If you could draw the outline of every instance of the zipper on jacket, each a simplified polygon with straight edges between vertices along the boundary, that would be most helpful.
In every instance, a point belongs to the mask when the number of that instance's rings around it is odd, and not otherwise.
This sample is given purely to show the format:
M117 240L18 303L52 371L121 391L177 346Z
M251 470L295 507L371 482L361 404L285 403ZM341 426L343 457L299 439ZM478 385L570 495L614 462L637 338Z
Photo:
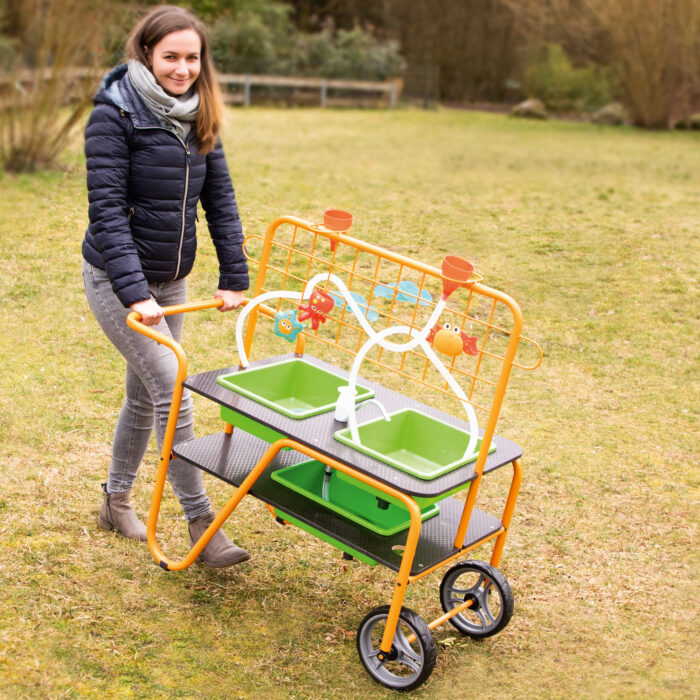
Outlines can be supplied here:
M182 218L180 238L178 251L176 272L173 279L177 279L181 264L181 256L184 240L186 205L189 185L190 163L190 151L187 145L180 139L185 149L186 159L186 168L185 187L182 206Z
M156 129L165 131L173 135L181 144L185 151L186 162L185 163L186 167L185 188L183 196L181 215L182 219L179 246L178 245L177 265L173 280L177 279L181 264L181 254L184 241L185 223L186 205L189 185L190 163L190 152L189 148L183 139L171 130L161 126L138 126L134 125L133 129L144 130Z

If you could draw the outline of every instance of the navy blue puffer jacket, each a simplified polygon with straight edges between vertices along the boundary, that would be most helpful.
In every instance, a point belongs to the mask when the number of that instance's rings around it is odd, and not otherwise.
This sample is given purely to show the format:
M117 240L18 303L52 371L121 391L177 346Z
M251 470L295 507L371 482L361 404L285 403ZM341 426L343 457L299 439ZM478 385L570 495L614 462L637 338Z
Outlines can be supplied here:
M200 154L191 133L185 142L161 124L140 99L129 80L124 65L116 68L105 78L94 99L95 105L85 131L89 204L89 224L82 246L83 257L91 264L106 271L116 294L125 307L150 297L148 282L163 282L183 278L191 271L196 255L196 224L197 202L201 201L218 258L220 275L218 289L245 290L249 285L247 264L242 246L243 236L232 183L220 141L208 155Z

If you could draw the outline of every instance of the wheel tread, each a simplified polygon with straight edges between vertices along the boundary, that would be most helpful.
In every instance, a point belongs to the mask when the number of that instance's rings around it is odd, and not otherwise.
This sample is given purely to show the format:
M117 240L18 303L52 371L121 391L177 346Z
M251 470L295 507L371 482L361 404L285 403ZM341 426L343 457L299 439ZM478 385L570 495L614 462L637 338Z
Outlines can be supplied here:
M498 590L501 600L502 611L500 618L496 624L481 631L477 631L468 627L466 622L461 613L449 619L451 624L462 633L475 639L487 638L496 634L506 627L512 616L514 608L514 600L511 588L506 578L498 569L487 563L479 560L469 560L455 565L448 570L442 580L440 588L440 601L444 612L449 612L453 607L448 605L449 597L449 588L448 583L452 578L457 579L461 573L469 570L477 572L490 579Z
M405 692L413 690L424 683L433 671L437 656L437 646L431 631L423 618L409 608L401 607L399 618L410 626L420 643L423 653L423 666L413 682L406 685L395 686L385 682L373 674L365 660L361 643L361 637L364 626L377 616L388 616L390 605L382 605L369 612L359 625L356 641L359 656L365 668L374 680L396 691Z

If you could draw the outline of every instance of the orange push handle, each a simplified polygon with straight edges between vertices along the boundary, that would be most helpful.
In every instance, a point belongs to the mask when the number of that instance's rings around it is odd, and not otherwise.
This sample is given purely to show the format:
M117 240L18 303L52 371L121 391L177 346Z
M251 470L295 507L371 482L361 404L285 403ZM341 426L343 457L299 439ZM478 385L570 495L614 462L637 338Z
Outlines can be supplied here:
M224 303L222 299L213 299L208 301L190 302L184 304L162 307L165 315L172 315L192 311L215 308L219 308ZM145 325L140 323L142 317L139 312L133 311L128 314L127 319L140 325ZM243 305L248 301L244 299Z
M205 301L189 302L184 304L162 307L165 316L193 311L217 308L221 307L224 303L222 299L217 298ZM144 334L151 336L155 335L160 335L157 331L153 331L151 327L147 326L141 322L141 313L132 310L127 317L127 325L133 329L143 333L146 328L149 332ZM262 314L271 318L275 315L273 310L261 304L260 309ZM236 308L240 309L249 303L252 300L244 298L241 304Z

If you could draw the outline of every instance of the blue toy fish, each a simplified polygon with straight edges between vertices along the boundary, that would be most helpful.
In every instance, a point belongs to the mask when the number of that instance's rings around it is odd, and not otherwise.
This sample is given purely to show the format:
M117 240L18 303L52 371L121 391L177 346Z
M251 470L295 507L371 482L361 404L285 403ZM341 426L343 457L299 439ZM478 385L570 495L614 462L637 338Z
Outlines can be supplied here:
M369 309L366 299L361 295L354 292L350 292L351 295L361 309L365 312L364 314L369 322L374 322L379 318L379 314L375 308L370 306ZM345 298L339 294L331 292L330 295L335 301L341 310L347 305Z
M432 300L431 294L426 290L420 290L411 280L403 280L398 283L398 290L395 297L399 301L404 301L421 305L428 305ZM377 286L374 291L375 296L380 297L390 298L394 295L397 285L395 284Z

